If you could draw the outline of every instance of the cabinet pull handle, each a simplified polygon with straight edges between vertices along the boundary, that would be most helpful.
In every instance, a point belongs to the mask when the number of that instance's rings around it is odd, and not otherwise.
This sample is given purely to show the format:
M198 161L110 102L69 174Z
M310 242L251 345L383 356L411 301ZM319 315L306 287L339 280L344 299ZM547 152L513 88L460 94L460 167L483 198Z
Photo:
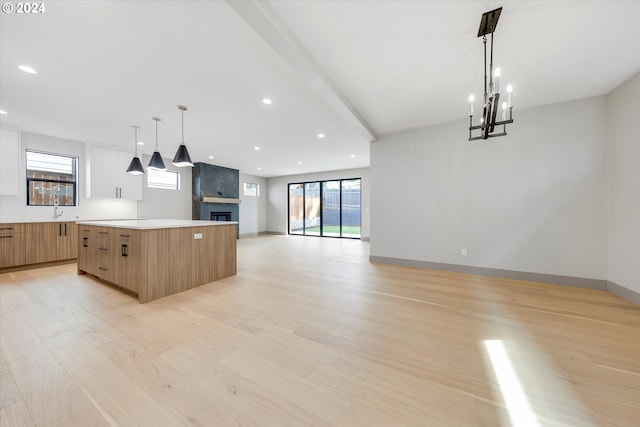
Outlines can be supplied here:
M91 230L87 229L82 229L82 232L88 232Z
M65 223L64 226L64 234L65 236L69 235L67 233L67 223Z
M120 237L131 237L130 234L119 234Z
M122 244L121 247L121 254L123 257L127 257L128 255L128 245L126 244Z
M109 249L107 248L99 247L98 249L102 251L106 251Z
M59 223L59 236L62 236L62 223Z
M3 236L0 236L0 238L11 238L14 236L12 235L7 235Z
M88 238L86 237L85 236L82 240L82 246L84 247L88 247Z
M98 267L99 270L107 272L105 271L108 271L108 268L104 267Z
M99 234L103 234L104 235L108 234L108 232L100 231Z
M1 228L0 229L1 230L13 230L13 227L3 227Z

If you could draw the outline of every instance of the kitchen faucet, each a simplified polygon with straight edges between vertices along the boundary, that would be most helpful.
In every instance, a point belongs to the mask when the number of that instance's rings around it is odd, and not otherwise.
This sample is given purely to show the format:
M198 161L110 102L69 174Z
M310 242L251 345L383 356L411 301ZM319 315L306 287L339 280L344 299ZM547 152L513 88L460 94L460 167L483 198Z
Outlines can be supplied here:
M59 198L57 190L55 194L54 193L54 197L53 206L54 206L53 219L56 219L63 215L63 210L60 210L58 213L59 205Z

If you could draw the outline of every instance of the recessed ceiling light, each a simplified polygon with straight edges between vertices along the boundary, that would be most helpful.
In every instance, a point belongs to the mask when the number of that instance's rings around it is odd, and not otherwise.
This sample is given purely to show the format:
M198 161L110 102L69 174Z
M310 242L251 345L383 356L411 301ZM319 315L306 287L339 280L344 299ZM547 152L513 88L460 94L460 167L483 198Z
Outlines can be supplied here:
M8 113L4 110L0 110L0 114L3 115L7 115Z
M257 167L257 170L261 170L262 168L261 167Z
M140 146L144 145L144 142L142 141L137 141L137 145L141 145Z
M262 103L266 105L270 105L272 104L272 100L269 98L263 98L262 101Z
M29 66L23 65L19 65L18 68L23 71L30 74L37 74L37 71L31 67Z
M318 133L317 136L319 138L324 138L325 136L325 134L323 133Z
M355 158L357 156L355 154L351 154L350 156L351 158Z
M255 146L254 149L256 151L260 151L260 147L259 146Z
M209 159L214 159L214 157L215 156L211 155L210 154Z
M303 163L300 161L298 161L297 164L300 165Z

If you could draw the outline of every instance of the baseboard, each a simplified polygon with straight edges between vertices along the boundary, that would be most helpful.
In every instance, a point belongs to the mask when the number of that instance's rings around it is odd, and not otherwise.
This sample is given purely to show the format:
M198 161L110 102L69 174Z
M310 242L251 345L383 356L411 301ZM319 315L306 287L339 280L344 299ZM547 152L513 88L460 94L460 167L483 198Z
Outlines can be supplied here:
M374 256L370 256L370 262L375 262L427 269L441 270L455 272L505 278L517 280L521 280L563 285L602 290L607 290L607 281L603 280L566 276L498 269L470 266L414 260Z
M29 264L9 267L5 267L0 269L0 273L6 273L10 272L26 270L42 268L73 263L77 263L77 258L72 258L72 259L53 261L33 264Z
M361 237L361 240L364 241L370 241L370 237Z
M286 232L276 231L266 231L265 234L274 235L286 235Z
M246 237L253 237L261 235L271 234L271 233L266 231L260 231L262 232L246 233L239 234L240 239L241 238Z
M634 291L622 286L610 281L607 281L607 291L608 291L622 298L632 302L636 304L640 305L640 293Z

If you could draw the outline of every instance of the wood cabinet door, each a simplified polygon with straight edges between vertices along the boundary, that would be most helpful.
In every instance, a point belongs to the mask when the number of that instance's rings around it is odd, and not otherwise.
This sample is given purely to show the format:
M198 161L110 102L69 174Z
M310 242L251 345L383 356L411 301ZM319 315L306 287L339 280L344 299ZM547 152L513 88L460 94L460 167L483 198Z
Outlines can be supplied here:
M52 223L30 223L26 224L26 263L29 264L54 261L58 259L58 238L61 233L60 223Z
M25 241L24 224L0 224L0 268L16 266L22 265L26 263L25 252Z
M115 278L114 282L118 285L135 293L139 292L143 272L140 245L141 241L139 232L135 230L125 229L115 229L115 234L113 244Z
M80 225L77 230L78 236L77 247L78 269L87 273L95 275L97 267L97 244L95 227Z
M76 258L78 253L77 246L77 225L73 222L62 222L58 224L57 253L57 260L63 260Z

